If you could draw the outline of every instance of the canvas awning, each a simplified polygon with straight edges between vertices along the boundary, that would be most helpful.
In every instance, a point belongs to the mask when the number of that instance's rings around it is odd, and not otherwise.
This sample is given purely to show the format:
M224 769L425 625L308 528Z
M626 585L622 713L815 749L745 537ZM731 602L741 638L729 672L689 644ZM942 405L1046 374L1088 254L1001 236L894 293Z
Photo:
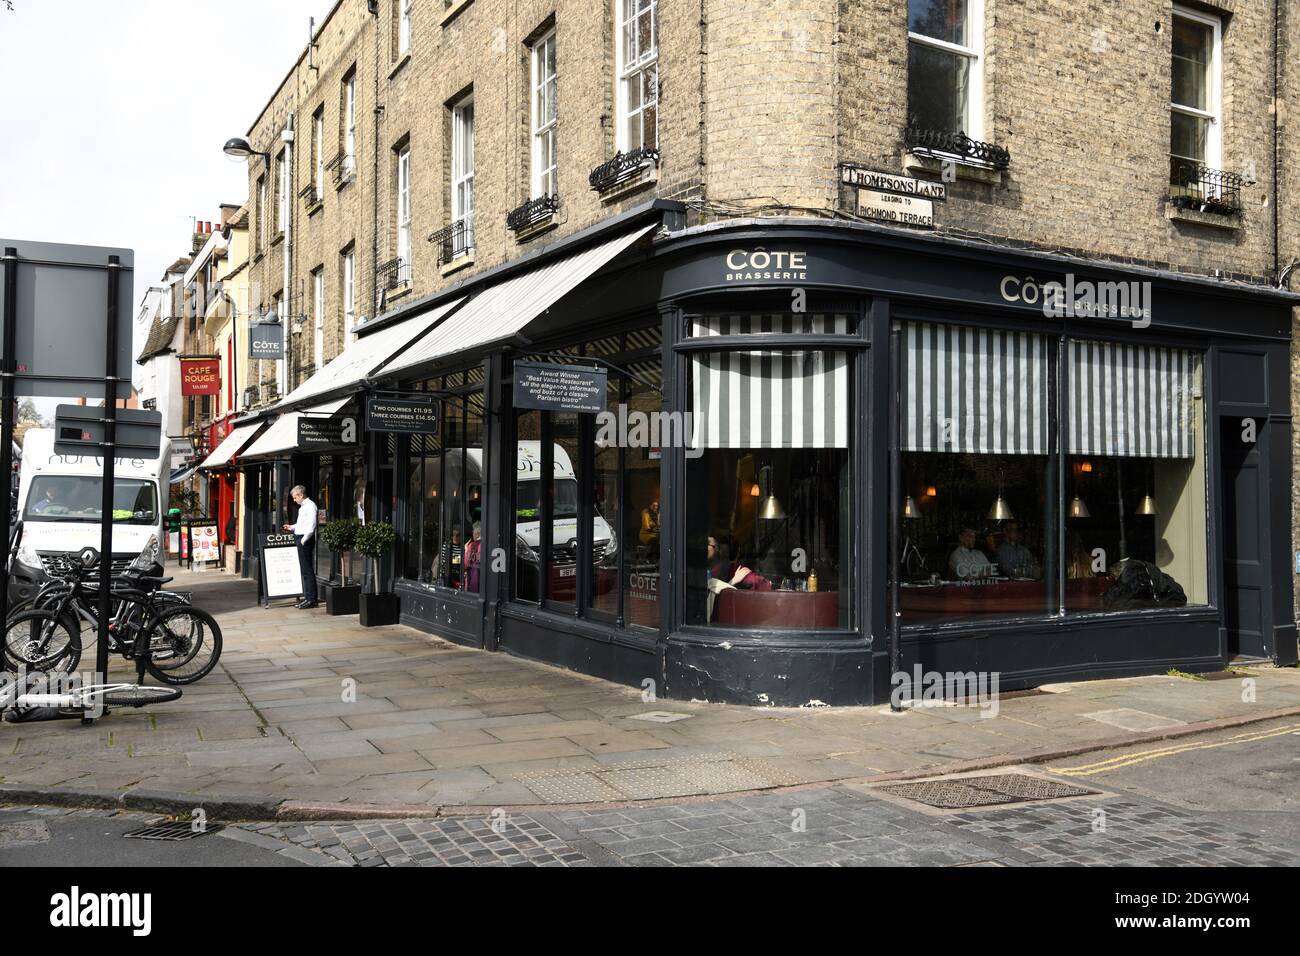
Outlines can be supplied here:
M302 410L282 412L266 430L243 454L244 459L273 456L297 448L298 422L303 415L326 416L334 414L351 400L351 395Z
M248 424L238 425L220 442L215 450L198 466L202 469L211 469L225 466L248 445L265 422L254 422Z
M1067 446L1070 454L1130 457L1190 458L1195 456L1193 399L1199 395L1199 355L1183 349L1089 341L1072 340L1068 343L1070 420Z
M640 227L622 235L501 282L480 292L460 310L409 349L381 368L376 374L388 376L429 361L511 338L551 306L641 238L659 226L655 223Z
M341 388L355 385L365 379L409 344L419 340L445 316L466 300L458 298L428 312L360 338L287 395L283 404L288 405Z

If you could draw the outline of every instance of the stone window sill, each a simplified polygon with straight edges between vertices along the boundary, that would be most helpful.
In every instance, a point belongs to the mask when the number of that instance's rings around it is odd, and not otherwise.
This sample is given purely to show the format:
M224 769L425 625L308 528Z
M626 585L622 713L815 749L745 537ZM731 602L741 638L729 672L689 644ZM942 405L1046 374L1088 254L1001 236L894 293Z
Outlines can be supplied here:
M388 75L390 81L411 61L411 53L407 52L397 62Z
M447 7L440 20L440 25L446 27L448 23L457 17L474 0L455 0Z
M306 213L309 218L319 212L323 207L323 200L318 200L306 208Z
M658 179L658 165L653 162L647 162L640 172L633 176L612 186L608 189L599 193L601 204L608 204L649 186L656 184Z
M448 262L444 263L440 268L441 275L445 277L473 265L475 260L473 253L468 253L457 257Z
M1210 228L1228 231L1239 231L1244 227L1240 215L1225 215L1213 213L1202 212L1198 210L1178 208L1169 203L1166 207L1166 216L1169 221L1173 222L1194 224Z
M408 295L412 289L412 285L409 280L399 285L387 290L385 294L388 301L392 301Z
M274 247L283 242L284 238L284 232L281 231L276 233L270 242L270 246Z
M552 214L537 220L520 229L514 233L515 241L521 244L553 229L558 225L555 214Z
M910 174L923 174L942 178L945 164L951 163L955 169L957 179L993 185L1000 185L1002 181L1002 172L996 168L954 156L948 157L905 151L903 155L902 167L904 172Z

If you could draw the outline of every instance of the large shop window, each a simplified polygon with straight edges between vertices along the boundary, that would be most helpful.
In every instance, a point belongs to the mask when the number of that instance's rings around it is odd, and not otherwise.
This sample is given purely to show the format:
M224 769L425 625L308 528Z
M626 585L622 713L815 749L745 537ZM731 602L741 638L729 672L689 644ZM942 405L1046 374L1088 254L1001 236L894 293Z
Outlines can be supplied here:
M818 334L849 334L854 321L847 315L767 314L698 317L692 321L691 336L750 335L758 346L764 334L806 334L808 348L746 348L699 352L691 355L692 441L686 464L686 624L764 629L847 629L852 581L851 543L854 515L850 457L855 412L851 384L853 356L847 351L815 348Z
M1206 494L1203 443L1198 443L1200 359L1192 352L1147 346L1068 341L1058 369L1059 340L1045 335L915 322L901 328L899 410L902 449L898 554L901 616L906 624L921 624L1205 603ZM1054 481L1051 447L1056 440L1066 455L1062 482ZM1061 407L1069 430L1060 437Z
M418 384L415 390L442 391L439 435L412 435L408 445L409 462L403 574L407 579L471 593L481 593L483 573L487 563L482 550L482 529L485 460L483 442L484 405L481 367Z
M613 421L627 425L627 433L613 434L593 416L519 409L515 411L516 463L513 502L515 544L512 574L512 598L618 625L651 628L659 627L659 492L660 450L649 442L648 413L662 410L661 330L652 328L629 331L535 358L540 361L591 365L593 357L609 364L606 405Z
M1063 605L1068 612L1207 604L1207 493L1200 356L1176 349L1071 340L1067 346L1069 376L1066 385L1071 416L1067 438L1066 583Z

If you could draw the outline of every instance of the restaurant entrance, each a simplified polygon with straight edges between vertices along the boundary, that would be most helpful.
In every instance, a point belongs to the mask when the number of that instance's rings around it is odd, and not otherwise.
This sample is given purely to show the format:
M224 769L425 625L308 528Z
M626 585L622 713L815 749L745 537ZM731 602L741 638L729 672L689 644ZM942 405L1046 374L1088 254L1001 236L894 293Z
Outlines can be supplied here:
M1268 654L1265 635L1271 632L1266 596L1267 582L1265 555L1268 549L1269 524L1264 507L1266 499L1264 459L1268 435L1257 420L1249 418L1225 417L1220 420L1220 437L1222 484L1224 491L1224 623L1229 655L1261 659Z

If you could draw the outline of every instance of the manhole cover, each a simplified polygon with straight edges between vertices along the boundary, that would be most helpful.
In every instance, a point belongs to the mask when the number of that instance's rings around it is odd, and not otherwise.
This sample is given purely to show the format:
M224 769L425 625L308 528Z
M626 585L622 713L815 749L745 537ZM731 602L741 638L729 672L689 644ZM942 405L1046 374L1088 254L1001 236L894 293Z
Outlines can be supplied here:
M125 833L124 838L165 841L181 841L193 839L216 832L224 828L224 824L206 824L201 829L195 830L189 821L173 821L149 826Z
M940 780L917 781L880 787L881 791L938 809L958 809L1057 799L1095 793L1085 788L1023 774L1008 774Z

